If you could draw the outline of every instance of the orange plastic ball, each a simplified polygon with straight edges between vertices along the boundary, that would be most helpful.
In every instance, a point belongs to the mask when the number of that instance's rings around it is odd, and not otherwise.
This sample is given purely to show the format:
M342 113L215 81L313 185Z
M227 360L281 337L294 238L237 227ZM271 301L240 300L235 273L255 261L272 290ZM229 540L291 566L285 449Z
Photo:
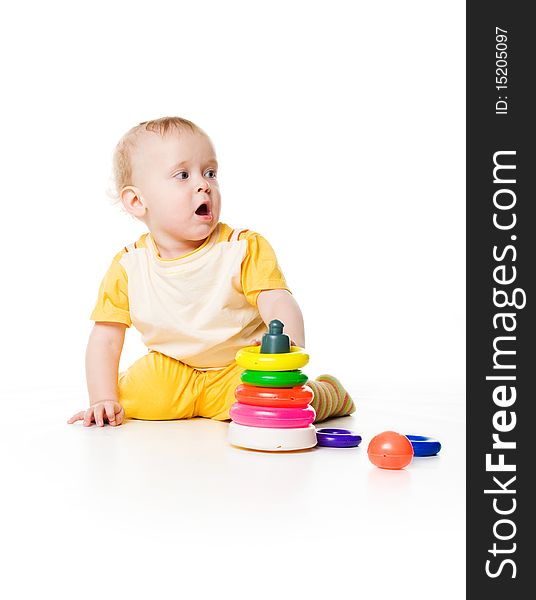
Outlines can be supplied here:
M392 431L385 431L373 437L368 446L367 452L370 461L376 466L381 468L394 470L403 468L411 462L414 454L413 447L407 437L396 432Z

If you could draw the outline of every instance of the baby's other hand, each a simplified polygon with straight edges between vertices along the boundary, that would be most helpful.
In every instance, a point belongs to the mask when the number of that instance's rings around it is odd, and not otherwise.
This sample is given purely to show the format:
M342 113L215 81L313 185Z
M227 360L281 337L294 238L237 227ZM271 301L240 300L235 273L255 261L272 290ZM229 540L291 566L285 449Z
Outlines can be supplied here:
M81 411L72 416L67 422L68 424L72 424L79 420L83 420L83 425L87 427L91 426L92 422L102 427L106 421L112 426L121 425L124 419L124 409L118 402L109 400L111 401L102 401L91 406L85 411Z

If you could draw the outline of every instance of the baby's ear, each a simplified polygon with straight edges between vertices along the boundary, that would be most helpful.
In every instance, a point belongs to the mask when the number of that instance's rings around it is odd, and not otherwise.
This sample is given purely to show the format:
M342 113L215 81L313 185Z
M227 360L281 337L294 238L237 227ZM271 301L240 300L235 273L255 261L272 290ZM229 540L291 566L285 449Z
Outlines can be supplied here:
M132 186L126 186L121 190L120 199L126 211L136 217L141 219L145 214L147 210L139 190Z

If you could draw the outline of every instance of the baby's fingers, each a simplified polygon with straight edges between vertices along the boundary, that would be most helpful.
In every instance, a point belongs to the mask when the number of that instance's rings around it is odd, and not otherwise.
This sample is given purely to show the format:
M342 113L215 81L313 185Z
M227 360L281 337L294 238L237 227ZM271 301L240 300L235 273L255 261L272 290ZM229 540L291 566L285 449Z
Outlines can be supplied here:
M121 425L123 423L124 417L124 410L122 406L121 406L119 411L116 414L116 423L117 425Z
M90 426L94 417L94 408L90 407L85 413L83 424L85 427Z
M103 426L104 424L104 405L101 403L97 404L93 407L93 408L95 424L98 426Z
M86 411L80 411L71 417L67 422L68 424L72 424L79 420L83 420Z
M112 402L106 402L104 405L106 416L110 425L115 426L116 424L115 408L115 404Z

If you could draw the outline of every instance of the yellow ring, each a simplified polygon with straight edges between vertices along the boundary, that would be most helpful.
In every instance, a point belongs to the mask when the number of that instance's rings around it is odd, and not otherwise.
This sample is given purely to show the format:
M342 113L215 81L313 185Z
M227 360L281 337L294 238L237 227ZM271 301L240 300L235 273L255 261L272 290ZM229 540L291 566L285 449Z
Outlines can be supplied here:
M260 351L261 346L250 346L240 349L237 353L235 359L238 365L245 369L261 371L287 371L300 369L309 362L309 356L301 347L291 346L291 352L287 353L273 354L261 354Z

